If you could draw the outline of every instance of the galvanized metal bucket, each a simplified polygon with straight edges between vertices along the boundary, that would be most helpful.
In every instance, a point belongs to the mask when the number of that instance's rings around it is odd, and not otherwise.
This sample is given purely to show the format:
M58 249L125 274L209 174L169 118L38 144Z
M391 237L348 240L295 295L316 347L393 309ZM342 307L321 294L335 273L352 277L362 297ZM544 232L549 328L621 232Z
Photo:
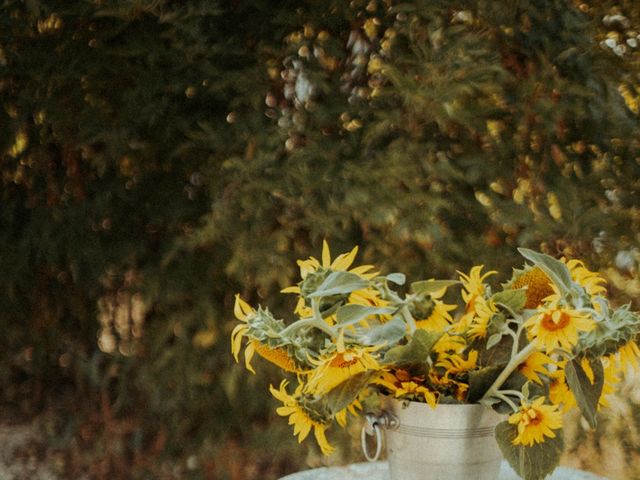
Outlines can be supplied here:
M502 419L497 413L481 405L439 405L434 409L423 403L413 402L404 403L394 399L389 399L382 415L367 415L367 421L362 432L362 444L365 455L369 461L376 460L380 454L384 429L391 480L496 480L499 474L502 455L494 438L494 428ZM368 436L373 436L376 443L375 452L372 456L368 449Z

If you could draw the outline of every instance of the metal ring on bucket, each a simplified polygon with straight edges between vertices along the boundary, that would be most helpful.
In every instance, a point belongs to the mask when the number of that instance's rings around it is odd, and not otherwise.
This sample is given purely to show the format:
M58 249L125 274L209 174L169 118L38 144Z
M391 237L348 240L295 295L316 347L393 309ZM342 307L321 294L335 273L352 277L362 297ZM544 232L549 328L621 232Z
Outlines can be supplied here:
M364 455L366 459L370 462L375 462L379 457L381 453L382 447L382 438L380 426L377 422L372 422L370 426L372 433L369 433L368 430L369 425L366 424L363 427L361 433L361 444ZM376 450L374 455L372 457L369 453L367 445L367 436L371 436L375 435L376 439Z

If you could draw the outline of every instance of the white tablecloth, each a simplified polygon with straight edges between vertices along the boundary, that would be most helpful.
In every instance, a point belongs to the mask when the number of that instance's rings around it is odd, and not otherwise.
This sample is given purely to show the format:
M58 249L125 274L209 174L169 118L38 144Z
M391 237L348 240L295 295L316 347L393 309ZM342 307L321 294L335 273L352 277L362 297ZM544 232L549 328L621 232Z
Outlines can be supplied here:
M281 478L280 480L389 480L389 476L386 462L375 462L373 463L362 463L354 464L344 467L321 468L299 472ZM547 477L547 480L607 480L594 474L565 467L558 467L551 476ZM521 480L506 462L502 462L499 480Z

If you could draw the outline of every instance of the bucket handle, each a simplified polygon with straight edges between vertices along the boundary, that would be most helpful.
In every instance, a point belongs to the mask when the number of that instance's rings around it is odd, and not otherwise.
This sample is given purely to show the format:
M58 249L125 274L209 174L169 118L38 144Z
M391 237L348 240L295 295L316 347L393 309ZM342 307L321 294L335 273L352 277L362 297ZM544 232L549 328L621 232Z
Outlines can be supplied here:
M365 458L370 462L374 462L378 460L382 450L382 428L392 429L394 430L399 427L399 420L391 412L384 411L379 415L371 413L366 414L364 424L361 431L361 445ZM368 447L367 438L369 436L375 436L376 447L374 455L370 455Z

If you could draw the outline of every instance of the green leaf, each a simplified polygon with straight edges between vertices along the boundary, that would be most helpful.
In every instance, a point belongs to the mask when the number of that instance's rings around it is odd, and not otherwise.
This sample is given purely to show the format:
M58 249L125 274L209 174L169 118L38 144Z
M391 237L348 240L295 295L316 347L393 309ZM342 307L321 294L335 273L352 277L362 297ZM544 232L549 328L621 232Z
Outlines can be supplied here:
M405 345L397 346L389 350L383 359L383 363L388 364L392 364L398 366L422 366L426 367L427 360L435 344L441 337L444 334L440 332L427 332L426 330L418 329L414 333L409 342Z
M554 283L559 288L565 293L572 289L572 281L570 272L565 264L548 255L524 248L517 248L521 255L543 270Z
M456 280L426 280L422 281L412 282L410 289L412 293L433 294L444 288L447 288L453 285L459 284L460 282Z
M324 297L334 295L347 294L357 290L363 289L369 286L369 282L356 274L350 272L340 271L336 271L328 275L325 279L318 287L315 292L308 295L311 298Z
M401 317L397 316L391 320L381 325L377 325L369 328L358 330L355 335L358 340L358 342L364 345L393 345L400 341L407 333L405 321Z
M532 446L513 445L513 441L517 435L517 426L504 421L497 425L495 431L495 437L499 447L507 461L520 477L524 480L543 480L556 469L559 463L564 447L561 430L553 430L557 437L553 438L545 437L544 441L540 443L536 443Z
M372 315L377 315L390 314L394 313L396 309L391 307L376 307L353 304L350 304L339 307L336 314L336 324L343 326L350 325L361 321Z
M486 345L486 350L490 349L499 343L504 334L505 333L495 333L488 338Z
M597 408L604 382L604 373L601 359L597 358L588 360L594 375L594 383L592 384L584 370L576 358L566 364L565 371L566 381L577 402L582 414L592 428L597 427Z
M404 285L406 281L406 275L402 273L394 272L396 273L392 273L385 276L377 277L380 278L385 279L390 282L394 283L397 285Z
M351 377L347 380L339 384L326 394L325 397L327 403L327 407L332 414L335 414L347 407L355 400L363 389L364 389L375 374L375 372L368 371L359 373Z
M468 377L469 391L468 390L467 401L469 403L477 403L482 397L497 378L502 370L502 367L496 366L492 366L490 367L486 367L476 370L471 370Z
M522 288L523 289L510 289L494 294L491 298L495 304L502 305L511 311L517 313L521 311L524 307L526 302L526 289Z

